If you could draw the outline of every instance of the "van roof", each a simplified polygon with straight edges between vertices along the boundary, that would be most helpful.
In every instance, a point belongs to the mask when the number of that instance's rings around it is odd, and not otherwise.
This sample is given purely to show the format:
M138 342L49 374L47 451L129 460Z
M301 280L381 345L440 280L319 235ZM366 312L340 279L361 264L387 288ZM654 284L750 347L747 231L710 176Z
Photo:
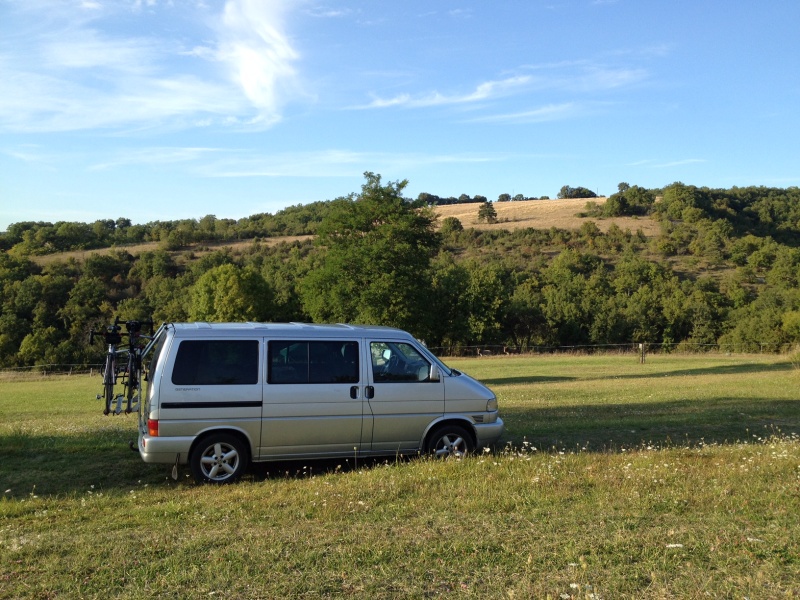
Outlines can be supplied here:
M199 321L188 323L171 323L167 326L174 329L175 335L179 337L228 336L247 336L267 334L274 335L295 335L304 337L359 337L363 335L384 335L390 333L400 337L412 337L409 333L399 329L386 326L339 324L312 324L292 322L288 323L274 323L244 322L212 323Z

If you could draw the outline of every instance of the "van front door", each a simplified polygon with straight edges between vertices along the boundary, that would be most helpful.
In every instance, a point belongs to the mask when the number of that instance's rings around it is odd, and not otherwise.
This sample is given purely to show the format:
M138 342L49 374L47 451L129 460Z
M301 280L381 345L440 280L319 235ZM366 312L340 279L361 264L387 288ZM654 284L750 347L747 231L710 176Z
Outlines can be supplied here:
M406 451L419 449L421 438L428 425L444 413L444 382L430 380L431 364L413 345L405 341L371 340L369 344L371 363L369 367L369 384L366 395L372 415L372 451Z
M361 449L362 420L361 363L358 340L268 340L267 345L267 382L264 388L260 456L264 458L294 457L301 456L351 455Z

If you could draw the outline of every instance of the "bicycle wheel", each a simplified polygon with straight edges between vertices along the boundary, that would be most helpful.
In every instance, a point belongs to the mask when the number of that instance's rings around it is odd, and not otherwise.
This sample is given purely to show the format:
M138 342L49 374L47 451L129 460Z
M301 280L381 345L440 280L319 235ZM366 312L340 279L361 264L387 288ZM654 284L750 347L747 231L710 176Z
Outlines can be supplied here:
M140 397L140 383L138 362L134 354L129 354L127 365L127 378L125 383L126 389L126 399L127 401L125 410L126 414L133 412L134 408L138 409L138 405Z
M105 402L104 415L108 415L111 411L111 407L114 397L114 390L116 362L114 354L110 351L107 356L103 374L104 390L104 398Z

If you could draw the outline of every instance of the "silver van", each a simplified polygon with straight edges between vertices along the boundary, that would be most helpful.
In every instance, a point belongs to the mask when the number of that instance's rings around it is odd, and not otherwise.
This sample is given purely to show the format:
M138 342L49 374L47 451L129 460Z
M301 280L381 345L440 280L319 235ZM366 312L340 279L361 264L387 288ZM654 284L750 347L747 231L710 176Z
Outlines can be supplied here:
M227 483L238 479L251 461L263 461L407 454L422 452L444 457L459 456L494 443L504 431L495 394L481 383L445 365L408 333L397 329L373 326L196 322L163 324L151 344L145 403L140 413L138 448L145 463L188 464L197 482Z

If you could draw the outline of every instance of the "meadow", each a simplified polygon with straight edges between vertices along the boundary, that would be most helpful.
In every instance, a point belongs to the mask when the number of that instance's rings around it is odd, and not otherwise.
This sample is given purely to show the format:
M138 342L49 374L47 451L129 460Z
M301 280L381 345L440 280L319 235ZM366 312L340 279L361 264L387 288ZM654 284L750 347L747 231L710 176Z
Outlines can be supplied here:
M631 355L559 356L454 359L447 362L484 381L496 391L507 430L498 448L482 450L463 461L442 461L419 457L364 462L356 459L258 465L236 486L196 486L183 468L174 482L167 466L145 465L127 443L136 436L134 417L104 417L96 394L101 379L84 376L0 380L0 598L399 598L767 598L800 597L800 373L785 356L650 355L644 365Z

